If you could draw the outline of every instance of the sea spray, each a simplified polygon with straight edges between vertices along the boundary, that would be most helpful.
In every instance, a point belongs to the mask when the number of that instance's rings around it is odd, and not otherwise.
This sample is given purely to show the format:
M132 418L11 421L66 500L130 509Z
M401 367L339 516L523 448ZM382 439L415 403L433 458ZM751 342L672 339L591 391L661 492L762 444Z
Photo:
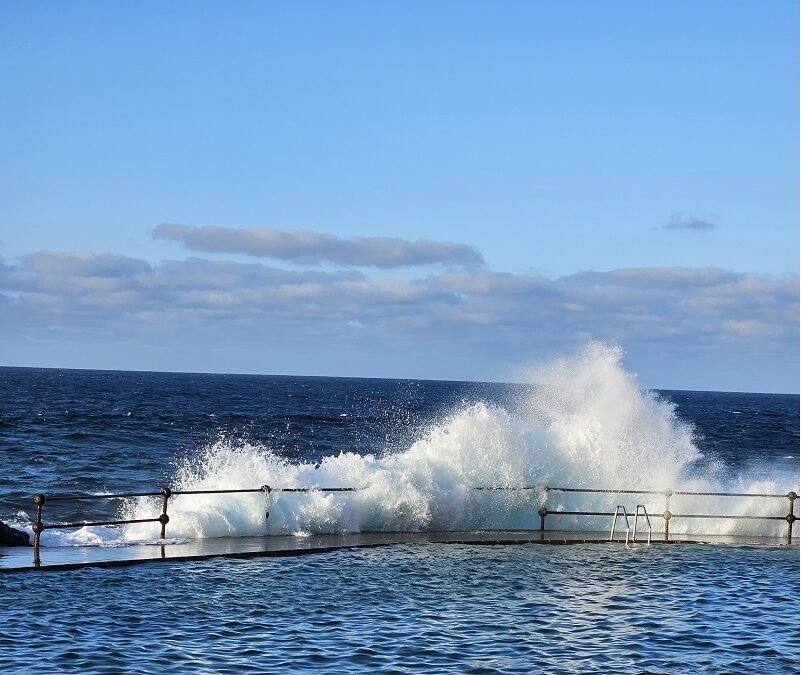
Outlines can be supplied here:
M328 456L316 463L289 462L267 445L222 437L179 462L170 483L174 490L206 490L260 487L355 487L357 492L336 492L200 495L177 495L170 499L168 536L189 539L229 536L397 531L513 528L536 529L539 525L538 509L545 503L550 512L573 510L612 512L616 504L623 504L631 513L637 503L644 503L651 514L664 512L664 496L573 494L535 490L476 490L480 487L566 487L755 492L781 493L797 482L793 476L784 484L744 477L726 478L716 458L702 457L694 441L694 428L678 418L674 404L654 392L639 389L636 377L623 368L620 348L592 341L576 354L528 369L517 400L503 407L480 400L464 403L439 421L419 430L416 440L402 451L362 455L350 451ZM786 504L779 500L674 496L670 507L674 513L780 515ZM672 533L783 534L784 522L675 519L671 523ZM548 529L602 529L609 526L610 518L549 515ZM120 515L127 518L146 518L158 515L159 501L145 498L127 501ZM62 542L116 541L114 531L92 528L61 538ZM122 529L123 541L154 540L153 524L134 524ZM661 529L662 520L652 521L653 528Z

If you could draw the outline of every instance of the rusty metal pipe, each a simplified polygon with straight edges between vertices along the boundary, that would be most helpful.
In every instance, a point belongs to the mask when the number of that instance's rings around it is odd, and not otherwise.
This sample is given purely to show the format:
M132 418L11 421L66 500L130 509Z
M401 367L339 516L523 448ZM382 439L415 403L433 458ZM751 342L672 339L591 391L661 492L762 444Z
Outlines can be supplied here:
M716 519L756 520L787 520L787 516L758 516L736 515L706 514L672 514L672 517L685 518Z
M98 521L58 524L52 524L42 525L42 530L51 529L72 529L90 526L104 526L156 522L160 522L160 518L122 520Z
M161 523L160 534L161 540L165 539L166 525L169 521L169 517L167 514L168 506L168 502L172 492L169 487L163 487L161 491L163 498L163 504L162 513L159 518L159 522Z
M627 494L636 494L640 495L655 494L653 495L670 493L675 495L698 496L721 496L744 497L781 498L789 496L785 494L751 493L709 492L661 490L610 489L588 488L546 487L546 491L553 491L583 493Z
M474 486L474 490L497 491L516 491L537 490L544 489L543 486ZM544 488L547 490L549 488Z
M665 490L644 490L622 489L605 489L583 488L548 487L544 488L548 491L570 492L577 493L595 493L618 494L636 494L640 495L653 494L664 494Z
M87 495L58 495L48 497L48 501L66 501L83 500L106 499L144 497L158 496L162 493L147 492L149 493L119 493L109 494Z
M799 495L792 491L787 494L789 502L789 510L786 519L788 523L787 540L787 544L790 545L792 541L793 527L793 523L799 519L795 516L794 511L795 502Z
M547 508L543 505L538 511L540 518L540 531L545 531L545 519L549 512Z
M40 556L40 540L41 534L45 527L42 520L43 507L47 500L45 495L40 493L34 496L33 500L37 508L36 522L33 524L32 528L34 532L34 565L38 567L41 563Z

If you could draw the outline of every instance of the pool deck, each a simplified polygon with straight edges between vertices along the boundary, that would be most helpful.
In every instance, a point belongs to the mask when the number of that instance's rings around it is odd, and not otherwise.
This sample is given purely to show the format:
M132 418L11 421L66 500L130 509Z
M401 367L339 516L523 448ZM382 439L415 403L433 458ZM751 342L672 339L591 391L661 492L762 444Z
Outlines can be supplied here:
M163 545L158 543L120 546L84 546L40 548L41 564L34 565L32 547L0 548L0 572L72 570L87 567L118 567L149 562L195 561L221 557L226 558L284 557L330 552L344 549L367 548L404 544L520 545L525 544L546 544L550 545L591 544L624 545L624 538L609 540L609 532L569 531L470 531L398 533L358 533L338 535L287 536L221 538L187 541L168 541ZM655 545L688 543L695 544L723 544L743 546L787 546L784 539L753 536L672 535L670 542L664 542L655 535L651 542ZM646 544L644 537L639 533L638 546ZM793 538L791 546L799 546L799 538Z

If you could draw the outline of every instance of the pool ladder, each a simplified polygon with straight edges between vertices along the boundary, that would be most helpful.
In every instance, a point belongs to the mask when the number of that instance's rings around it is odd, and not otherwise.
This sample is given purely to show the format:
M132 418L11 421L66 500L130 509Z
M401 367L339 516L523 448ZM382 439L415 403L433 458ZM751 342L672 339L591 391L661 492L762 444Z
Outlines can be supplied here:
M626 510L623 505L618 505L613 516L610 538L612 542L614 535L616 526L619 515L623 515L627 530L626 531L625 546L629 546L630 536L631 533L633 543L636 543L638 520L641 511L646 521L647 527L647 545L651 545L651 537L652 529L648 513L644 505L636 505L633 528L630 530L629 518Z

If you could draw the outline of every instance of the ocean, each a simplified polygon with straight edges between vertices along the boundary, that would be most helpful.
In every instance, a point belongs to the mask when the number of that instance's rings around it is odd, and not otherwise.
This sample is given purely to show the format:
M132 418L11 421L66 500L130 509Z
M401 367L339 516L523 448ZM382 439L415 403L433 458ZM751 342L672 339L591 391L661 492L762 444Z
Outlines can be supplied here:
M381 531L537 528L538 493L474 490L481 486L555 486L784 493L799 490L799 397L794 395L642 390L614 351L600 347L572 359L556 361L532 372L530 384L0 368L0 520L31 532L35 492L79 494L247 487L360 487L359 493L193 496L173 498L167 539ZM473 546L429 544L337 552L293 559L219 560L33 574L0 574L0 672L310 672L625 673L786 673L799 671L799 548L777 546ZM158 539L157 525L148 524L44 532L43 549L87 545L119 547ZM57 521L154 516L155 499L48 503L48 518ZM788 501L686 497L677 509L782 515ZM676 532L783 536L787 525L768 521L678 521ZM615 496L550 495L552 509L613 510ZM609 518L563 517L560 528L609 529ZM662 511L662 498L646 499L649 510Z

